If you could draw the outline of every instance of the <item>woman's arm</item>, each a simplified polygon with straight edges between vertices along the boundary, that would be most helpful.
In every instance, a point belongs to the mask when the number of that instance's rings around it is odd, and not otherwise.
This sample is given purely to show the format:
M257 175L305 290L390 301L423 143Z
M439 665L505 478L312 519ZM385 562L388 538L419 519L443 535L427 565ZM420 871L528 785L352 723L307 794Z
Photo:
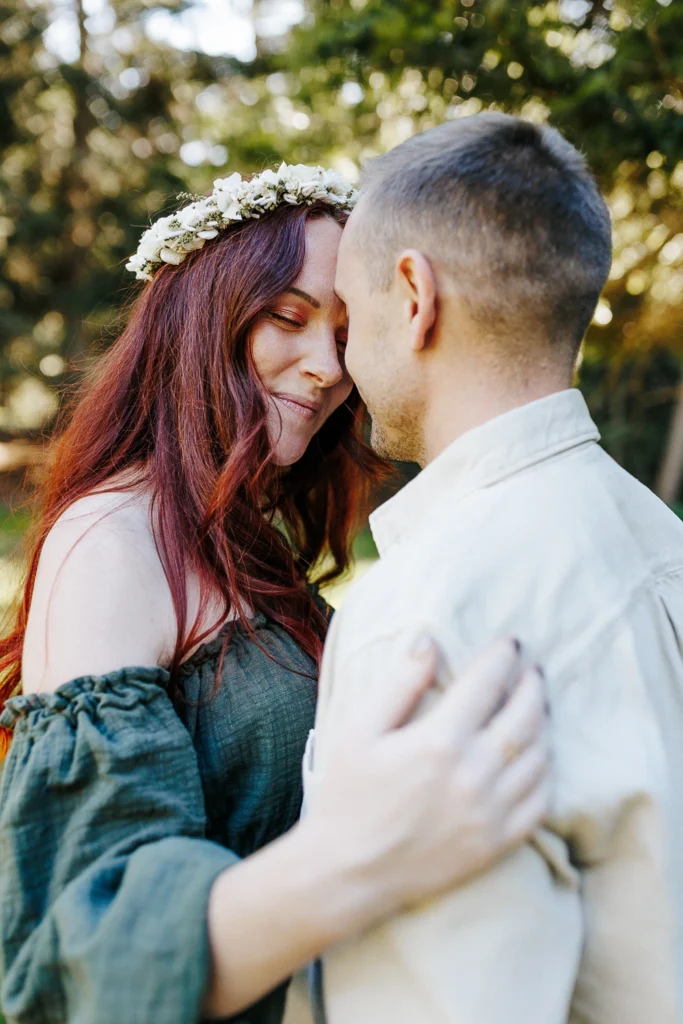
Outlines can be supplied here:
M374 724L346 738L325 775L310 814L285 837L219 875L209 897L208 922L213 968L204 1008L210 1017L231 1016L250 1004L326 948L409 904L450 888L486 866L526 836L546 810L549 796L543 683L537 670L523 672L504 707L491 720L491 715L521 671L518 652L512 642L502 640L489 651L419 721L404 725L435 676L436 658L432 647L416 658L396 687L393 708L365 718Z
M176 642L177 628L171 595L149 525L149 514L145 498L117 493L92 494L75 502L51 530L41 553L27 626L22 663L22 692L52 692L63 683L84 675L104 674L132 665L168 665Z
M405 726L435 677L435 654L428 646L401 678L392 681L393 705L365 714L362 731L348 732L322 780L311 814L286 836L241 863L226 855L209 885L207 902L195 907L196 914L208 915L210 978L203 1007L212 1016L228 1016L249 1005L323 949L404 906L454 884L485 865L527 834L544 810L546 764L542 685L536 673L527 674L491 726L482 729L520 671L518 652L510 642L500 643L418 720ZM164 584L136 506L90 515L87 509L61 532L53 531L54 547L46 549L34 595L27 646L33 655L24 676L25 690L49 694L76 672L105 674L134 663L153 664L174 644L172 617L157 589ZM150 786L149 820L165 815L164 835L192 836L180 845L164 840L179 877L193 868L192 848L200 831L192 811L198 780L186 733L170 716L167 726L170 759L180 757L188 779L182 807L173 805L178 765L162 777L153 761L152 737L163 738L164 730L146 733L121 707L121 724L103 724L99 742L115 737L140 746L115 752L132 770L138 793L144 779ZM121 907L145 909L137 900L154 861L154 829L147 829L134 800L129 825L117 802L103 819L113 836L137 848L122 876L136 883L120 888ZM72 920L74 901L83 901L76 855L61 903L70 908L63 921ZM70 835L70 816L79 809L64 807L62 790L55 793L55 814L63 815L64 836ZM106 980L112 1019L118 1014L122 989ZM114 948L111 932L98 927L92 950ZM210 877L215 859L208 843L195 848L206 862L202 878ZM67 731L63 741L76 758L80 742ZM89 961L81 970L93 972L92 991L105 984ZM105 794L97 778L87 776L93 794ZM190 1002L191 984L179 975L177 981ZM503 753L508 747L522 752L508 764ZM84 773L107 759L79 763ZM159 923L171 942L175 925ZM183 902L168 892L169 909ZM62 767L67 762L63 751L53 750ZM197 895L186 887L183 906ZM99 990L100 1021L107 1021ZM96 713L111 714L106 702ZM120 729L125 717L132 731ZM169 991L169 1004L179 998Z

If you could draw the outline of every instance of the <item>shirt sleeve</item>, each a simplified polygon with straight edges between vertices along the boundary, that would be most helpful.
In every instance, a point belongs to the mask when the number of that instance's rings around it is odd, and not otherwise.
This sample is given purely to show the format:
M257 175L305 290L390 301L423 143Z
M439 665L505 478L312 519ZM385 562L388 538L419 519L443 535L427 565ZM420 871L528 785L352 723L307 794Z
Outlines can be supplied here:
M589 650L587 658L555 694L555 753L558 769L558 789L553 818L553 829L565 836L580 874L584 931L582 957L572 1004L572 1024L640 1024L647 1021L678 1024L676 981L674 904L679 897L673 885L671 854L675 832L671 810L678 796L670 791L673 774L652 700L652 690L673 677L670 668L681 656L672 649L673 633L664 607L643 599Z
M166 670L139 668L71 681L52 693L18 696L8 702L0 722L14 732L0 781L0 945L3 1013L15 1024L63 1024L67 1021L95 1021L99 1024L187 1024L200 1018L210 963L207 923L208 895L215 877L239 859L230 851L205 839L204 799L193 745L164 688L168 681Z

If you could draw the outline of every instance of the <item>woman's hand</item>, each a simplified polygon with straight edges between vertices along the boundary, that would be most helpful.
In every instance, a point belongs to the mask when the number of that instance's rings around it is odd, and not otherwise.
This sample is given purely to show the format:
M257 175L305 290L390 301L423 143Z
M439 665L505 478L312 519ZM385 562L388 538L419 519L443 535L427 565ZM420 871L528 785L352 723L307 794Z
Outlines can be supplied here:
M544 689L539 670L521 671L519 648L510 640L494 645L415 721L410 720L437 677L438 650L429 642L420 644L399 679L392 679L391 699L376 694L374 706L366 704L362 725L345 733L317 787L310 812L289 833L220 875L212 887L208 907L208 931L213 963L203 1011L209 1017L232 1016L328 947L396 911L464 881L525 839L544 814L550 798Z
M388 707L386 691L365 707L362 723L346 733L329 758L326 771L316 788L312 811L300 827L317 834L324 853L355 879L357 887L348 909L362 918L362 925L459 884L495 861L527 837L548 810L550 787L547 717L543 678L538 668L522 670L518 643L508 640L498 641L468 669L417 720L411 721L416 708L436 679L439 651L428 638L420 639L401 678L392 682L392 699Z

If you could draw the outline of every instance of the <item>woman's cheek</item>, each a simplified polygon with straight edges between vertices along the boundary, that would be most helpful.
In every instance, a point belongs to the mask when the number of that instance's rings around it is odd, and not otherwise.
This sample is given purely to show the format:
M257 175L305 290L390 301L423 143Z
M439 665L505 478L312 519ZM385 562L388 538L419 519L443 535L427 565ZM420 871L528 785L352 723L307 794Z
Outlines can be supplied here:
M265 323L258 326L255 331L252 338L252 356L257 372L266 386L274 381L286 368L287 361L291 361L292 349L291 338L285 337L283 342L282 332L274 325Z

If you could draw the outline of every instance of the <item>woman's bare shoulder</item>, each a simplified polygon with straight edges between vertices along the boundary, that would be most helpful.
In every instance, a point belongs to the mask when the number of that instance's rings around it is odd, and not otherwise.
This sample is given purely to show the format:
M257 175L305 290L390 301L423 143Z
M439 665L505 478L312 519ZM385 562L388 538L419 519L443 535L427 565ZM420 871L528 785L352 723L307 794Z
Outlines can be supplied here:
M167 663L175 643L175 619L171 597L152 532L149 499L141 492L95 492L76 501L63 514L48 534L40 558L25 640L22 670L23 692L52 690L62 683L82 675L102 674L131 665L154 665Z

